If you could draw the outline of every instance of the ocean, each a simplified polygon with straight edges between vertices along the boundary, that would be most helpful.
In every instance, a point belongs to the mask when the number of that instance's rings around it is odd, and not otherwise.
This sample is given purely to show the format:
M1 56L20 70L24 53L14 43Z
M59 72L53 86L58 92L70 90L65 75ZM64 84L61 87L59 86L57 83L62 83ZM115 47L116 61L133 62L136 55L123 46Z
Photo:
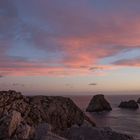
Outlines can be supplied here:
M111 105L113 110L109 112L95 113L89 113L85 112L86 108L92 97L93 96L72 96L70 97L77 105L78 106L93 120L95 121L98 127L109 127L118 132L124 133L128 134L132 136L137 140L140 140L140 109L134 110L126 109L122 109L118 108L118 104L119 105L121 101L126 101L130 99L132 99L137 100L140 96L140 95L108 95L104 97L109 101Z

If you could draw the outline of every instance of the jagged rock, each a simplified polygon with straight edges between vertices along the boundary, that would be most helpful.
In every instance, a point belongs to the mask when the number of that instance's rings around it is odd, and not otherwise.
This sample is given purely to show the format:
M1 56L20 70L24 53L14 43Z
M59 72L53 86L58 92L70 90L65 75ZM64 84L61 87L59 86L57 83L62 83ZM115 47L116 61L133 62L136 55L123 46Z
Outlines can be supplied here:
M119 107L122 108L134 109L138 109L139 107L137 102L133 100L128 100L130 101L125 101L120 103Z
M95 95L91 100L86 110L88 112L95 112L108 111L112 110L112 109L109 103L104 97L104 95Z
M7 114L4 115L0 120L0 139L9 138L14 134L17 128L20 124L22 120L21 114L20 113L16 111L12 111L11 113Z
M30 111L30 107L29 105L28 98L27 98L20 93L21 92L17 92L10 90L8 91L0 91L0 117L2 117L2 115L10 112L14 110L15 110L21 113L22 117L27 116L29 111Z
M63 136L67 138L69 140L132 140L134 139L130 136L123 134L118 133L113 131L109 128L99 128L87 126L83 126L85 127L73 127L68 129L64 131L64 135Z

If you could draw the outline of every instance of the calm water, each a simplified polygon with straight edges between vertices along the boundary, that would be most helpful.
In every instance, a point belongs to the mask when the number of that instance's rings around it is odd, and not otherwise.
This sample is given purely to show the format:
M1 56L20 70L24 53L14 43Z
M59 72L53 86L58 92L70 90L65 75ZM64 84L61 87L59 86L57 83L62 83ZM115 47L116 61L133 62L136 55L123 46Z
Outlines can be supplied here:
M133 99L137 100L140 96L136 95L135 96L127 95L121 96L123 95L109 95L104 97L106 97L106 98L110 103L113 109L111 112L95 113L87 113L88 116L96 122L97 126L102 127L110 127L114 130L118 132L120 132L132 135L135 139L140 140L140 109L137 110L121 109L117 107L121 101L126 100ZM93 96L72 96L73 101L74 101L84 112L89 102L92 97Z

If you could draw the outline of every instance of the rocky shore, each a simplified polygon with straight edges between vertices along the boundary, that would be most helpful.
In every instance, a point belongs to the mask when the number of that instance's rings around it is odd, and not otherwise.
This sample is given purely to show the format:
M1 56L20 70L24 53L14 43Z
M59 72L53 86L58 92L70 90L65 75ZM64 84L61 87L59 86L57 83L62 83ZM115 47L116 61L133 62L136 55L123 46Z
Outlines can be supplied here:
M8 91L0 91L0 140L133 140L132 136L129 136L115 132L108 128L100 128L96 127L95 122L91 121L75 104L71 99L63 97L43 96L36 96L30 97L24 96L20 93L15 91L10 90Z

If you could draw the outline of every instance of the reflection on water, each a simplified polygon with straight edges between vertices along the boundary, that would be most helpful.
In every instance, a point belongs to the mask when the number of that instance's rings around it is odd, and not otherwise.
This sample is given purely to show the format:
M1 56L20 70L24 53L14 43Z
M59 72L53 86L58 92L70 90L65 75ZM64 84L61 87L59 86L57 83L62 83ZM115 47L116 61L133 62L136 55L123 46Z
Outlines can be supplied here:
M90 116L90 118L94 119L97 125L97 126L102 127L110 127L114 130L120 132L129 134L133 136L139 140L140 140L140 109L136 110L122 109L118 108L119 103L122 101L126 100L133 99L137 100L140 96L137 95L133 96L127 95L123 96L115 95L113 96L106 96L107 99L110 103L113 109L113 110L109 112L95 113L87 113L88 116ZM75 97L71 97L78 106L79 106L84 112L89 102L92 97L93 96L73 96Z

